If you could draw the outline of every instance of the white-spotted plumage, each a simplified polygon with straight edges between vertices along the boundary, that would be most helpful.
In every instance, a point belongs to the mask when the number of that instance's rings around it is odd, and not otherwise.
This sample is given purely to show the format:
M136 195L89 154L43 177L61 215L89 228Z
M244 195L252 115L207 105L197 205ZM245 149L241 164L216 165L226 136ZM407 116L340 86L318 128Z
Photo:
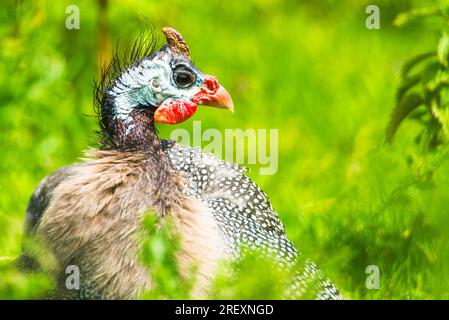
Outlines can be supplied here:
M287 239L284 226L277 214L272 207L265 193L245 174L247 169L221 160L212 154L202 153L200 149L183 146L173 142L166 150L175 169L183 173L189 183L184 190L187 195L199 199L209 207L219 228L224 244L224 254L229 254L234 257L238 258L240 254L240 249L244 246L270 256L278 263L279 267L291 272L297 265L300 254L292 243ZM293 271L295 275L287 298L301 298L312 278L317 287L316 299L341 299L342 297L338 290L321 272L312 262L305 260L302 270Z

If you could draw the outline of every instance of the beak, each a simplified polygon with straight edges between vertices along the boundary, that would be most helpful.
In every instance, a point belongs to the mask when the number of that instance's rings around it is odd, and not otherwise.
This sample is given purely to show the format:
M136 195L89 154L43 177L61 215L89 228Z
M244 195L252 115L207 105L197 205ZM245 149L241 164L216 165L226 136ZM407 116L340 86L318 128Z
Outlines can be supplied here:
M218 84L218 81L211 77L212 81L214 81L214 85L207 84L208 87L218 86L217 90L213 90L208 94L202 96L199 101L199 104L206 106L214 107L219 108L225 108L233 112L234 110L234 105L231 97L227 90L222 86Z

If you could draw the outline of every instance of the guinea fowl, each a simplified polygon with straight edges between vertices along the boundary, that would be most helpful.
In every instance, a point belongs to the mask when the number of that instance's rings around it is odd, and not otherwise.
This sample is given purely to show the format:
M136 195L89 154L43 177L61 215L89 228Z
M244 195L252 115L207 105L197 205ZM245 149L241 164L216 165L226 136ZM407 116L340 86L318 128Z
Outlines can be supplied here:
M199 104L233 110L233 103L229 94L214 77L204 74L191 62L189 49L179 32L167 27L163 29L168 43L156 52L153 44L137 41L127 62L114 58L95 91L99 108L101 135L101 148L87 151L87 157L82 162L62 168L46 177L34 191L27 209L25 232L48 248L57 261L57 268L51 271L58 283L57 297L108 299L130 299L151 288L151 276L139 259L140 242L138 236L144 215L148 212L154 213L160 221L170 216L180 236L180 249L178 260L181 273L187 274L193 265L197 267L195 297L205 297L218 262L225 257L238 260L243 246L256 248L273 256L280 266L294 266L299 254L291 242L287 239L283 225L264 192L245 174L245 169L170 140L159 140L155 128L155 123L177 124L191 117ZM286 298L299 297L304 290L307 278L316 277L316 299L341 299L340 293L312 262L306 261L301 271L297 272L292 281L292 294ZM68 265L77 265L82 273L80 290L66 290L64 286L65 270Z

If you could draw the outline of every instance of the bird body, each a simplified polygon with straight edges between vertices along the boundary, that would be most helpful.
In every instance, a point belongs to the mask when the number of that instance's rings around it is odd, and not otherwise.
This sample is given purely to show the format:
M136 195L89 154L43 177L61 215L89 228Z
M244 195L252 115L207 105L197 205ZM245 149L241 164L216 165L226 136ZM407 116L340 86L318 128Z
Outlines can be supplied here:
M97 88L97 96L100 107L100 123L103 135L101 150L89 150L82 162L60 169L43 180L34 192L27 210L26 231L49 249L57 260L57 266L53 273L57 280L59 291L77 298L131 299L152 288L150 272L140 263L139 254L142 244L142 220L146 213L155 214L160 222L169 217L173 220L180 239L180 248L177 258L182 276L187 276L194 266L197 271L194 292L195 297L205 297L219 261L239 258L242 247L251 247L272 256L281 268L292 268L298 258L298 252L286 236L284 227L265 194L246 174L244 168L221 160L211 154L202 153L200 149L179 145L174 141L158 139L154 123L178 123L192 116L199 104L232 109L233 105L229 95L214 77L203 75L190 61L190 51L179 33L170 28L164 28L168 45L157 51L136 59L123 70L109 69L102 84ZM311 262L306 262L304 269L295 275L291 285L295 293L291 297L299 296L305 287L305 278L318 277L317 299L341 299L338 291ZM77 264L82 275L80 291L75 296L64 289L65 267Z
M90 151L89 158L83 162L53 173L56 176L63 174L50 194L41 193L48 179L55 180L52 175L42 182L32 198L49 197L48 205L34 228L39 240L46 244L58 261L57 278L63 288L66 267L70 265L78 266L82 275L82 290L76 295L109 298L130 299L151 286L149 274L139 260L139 248L141 244L138 236L141 231L142 219L146 213L153 212L158 205L155 195L157 191L148 170L148 160L146 155L134 152ZM165 213L174 219L178 230L181 235L181 251L178 259L186 271L190 263L200 264L199 272L200 281L206 281L212 271L210 266L216 259L216 247L212 243L219 243L214 232L215 224L199 202L175 191L172 195L175 199ZM27 213L29 217L38 215L33 206L29 206ZM183 178L178 177L180 186Z

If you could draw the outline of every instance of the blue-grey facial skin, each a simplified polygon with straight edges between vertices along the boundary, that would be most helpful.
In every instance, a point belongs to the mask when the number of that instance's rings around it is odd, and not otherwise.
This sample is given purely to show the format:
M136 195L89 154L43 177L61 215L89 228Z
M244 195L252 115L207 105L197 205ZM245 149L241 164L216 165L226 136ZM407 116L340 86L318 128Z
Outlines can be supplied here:
M108 94L114 99L113 113L114 119L119 119L128 125L128 131L133 129L131 112L138 106L152 106L156 108L168 99L190 101L194 95L200 91L204 84L204 74L197 69L188 58L179 54L173 52L168 46L165 46L150 57L141 60L124 71L116 80L112 86L108 89ZM193 84L185 88L180 88L174 80L174 70L182 65L194 75L195 80Z

